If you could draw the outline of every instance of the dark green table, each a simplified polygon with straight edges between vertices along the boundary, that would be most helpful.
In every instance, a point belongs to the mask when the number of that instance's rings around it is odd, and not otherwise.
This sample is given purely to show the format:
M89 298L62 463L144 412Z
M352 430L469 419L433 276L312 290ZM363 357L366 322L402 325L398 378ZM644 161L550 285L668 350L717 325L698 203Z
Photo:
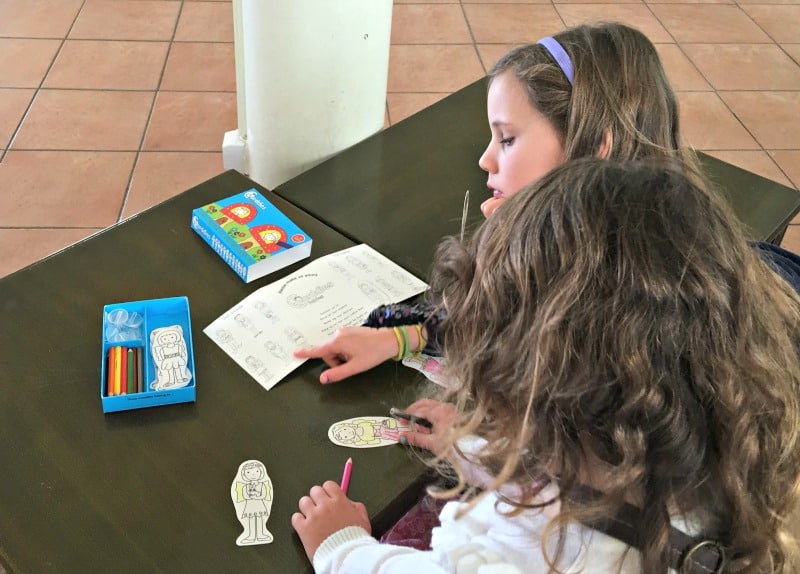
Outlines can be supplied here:
M339 480L345 459L352 455L355 462L349 494L367 504L378 531L397 519L418 493L423 467L403 446L356 450L333 446L326 437L331 423L358 415L387 414L391 405L402 405L415 391L413 370L390 363L341 385L319 385L320 363L307 363L268 393L201 332L203 328L253 290L299 267L302 263L250 284L244 284L189 227L191 209L252 187L251 181L231 170L146 212L0 280L0 362L3 366L0 388L0 562L13 574L236 572L298 573L311 570L289 520L298 500L312 485L328 479ZM198 402L103 415L99 398L102 312L105 303L187 295L190 301ZM234 543L242 530L230 498L230 487L240 463L250 458L264 461L274 485L274 501L268 527L275 537L273 544L239 548ZM315 219L264 191L314 239L312 258L350 246L352 242Z
M386 130L375 135L278 187L274 191L355 241L366 243L417 274L425 275L430 267L434 247L442 236L459 232L465 190L471 190L469 225L475 226L483 219L478 205L489 196L486 186L486 174L476 165L490 138L486 117L486 81L482 79L451 95ZM727 192L736 212L749 227L754 239L779 240L792 217L800 210L800 192L766 179L704 154L700 154L706 173Z

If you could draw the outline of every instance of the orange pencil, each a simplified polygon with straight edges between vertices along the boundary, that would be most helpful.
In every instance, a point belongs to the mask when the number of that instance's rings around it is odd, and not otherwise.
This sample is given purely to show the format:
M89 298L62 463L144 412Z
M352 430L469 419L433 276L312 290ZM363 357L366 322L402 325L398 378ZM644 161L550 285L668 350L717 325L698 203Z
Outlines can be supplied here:
M113 383L114 363L113 358L114 354L113 347L110 347L107 352L106 379L106 396L113 396Z

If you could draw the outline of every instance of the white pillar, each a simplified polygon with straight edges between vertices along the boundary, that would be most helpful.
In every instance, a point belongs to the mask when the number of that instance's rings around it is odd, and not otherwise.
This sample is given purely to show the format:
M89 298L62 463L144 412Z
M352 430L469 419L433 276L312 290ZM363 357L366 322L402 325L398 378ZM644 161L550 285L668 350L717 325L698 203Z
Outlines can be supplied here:
M384 121L391 24L392 0L233 0L237 74L238 130L226 133L223 145L224 167L241 170L262 185L271 189L382 129Z

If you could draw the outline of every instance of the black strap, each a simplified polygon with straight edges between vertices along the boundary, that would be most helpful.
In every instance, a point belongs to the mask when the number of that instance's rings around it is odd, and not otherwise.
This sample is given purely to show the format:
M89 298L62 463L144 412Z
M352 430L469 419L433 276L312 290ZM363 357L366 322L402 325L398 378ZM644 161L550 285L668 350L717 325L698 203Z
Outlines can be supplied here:
M723 573L727 562L724 548L718 541L693 537L672 526L670 533L670 567L680 574L714 574ZM585 525L617 539L634 548L641 550L641 543L636 525L641 524L641 513L639 509L625 502L617 515L611 518L584 521ZM598 498L601 494L584 486L578 486L574 498L584 501Z

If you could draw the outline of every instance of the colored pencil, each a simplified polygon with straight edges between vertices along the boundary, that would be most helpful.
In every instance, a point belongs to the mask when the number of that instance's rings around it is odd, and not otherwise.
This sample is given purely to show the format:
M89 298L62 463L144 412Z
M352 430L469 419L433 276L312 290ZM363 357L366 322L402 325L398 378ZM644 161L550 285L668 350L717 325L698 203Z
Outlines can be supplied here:
M137 349L137 385L139 389L139 392L145 392L146 390L145 376L144 357L145 352L143 347L142 349L141 347Z
M390 416L396 419L403 419L420 426L428 429L432 429L433 425L430 421L424 418L403 411L393 406L390 410Z
M122 346L124 347L120 347L120 394L124 395L127 394L127 347Z
M344 466L343 474L341 479L340 488L346 496L348 489L353 465L352 458L348 458Z
M121 389L120 387L121 381L121 347L117 346L113 348L114 354L114 378L113 383L114 395L118 397L121 393Z
M114 354L113 347L110 347L107 352L106 380L106 396L113 396L114 393L113 388L114 366L114 362L113 358Z
M135 371L135 354L133 348L127 348L126 364L127 370L127 374L126 378L127 384L127 393L132 394L137 392L136 388Z

